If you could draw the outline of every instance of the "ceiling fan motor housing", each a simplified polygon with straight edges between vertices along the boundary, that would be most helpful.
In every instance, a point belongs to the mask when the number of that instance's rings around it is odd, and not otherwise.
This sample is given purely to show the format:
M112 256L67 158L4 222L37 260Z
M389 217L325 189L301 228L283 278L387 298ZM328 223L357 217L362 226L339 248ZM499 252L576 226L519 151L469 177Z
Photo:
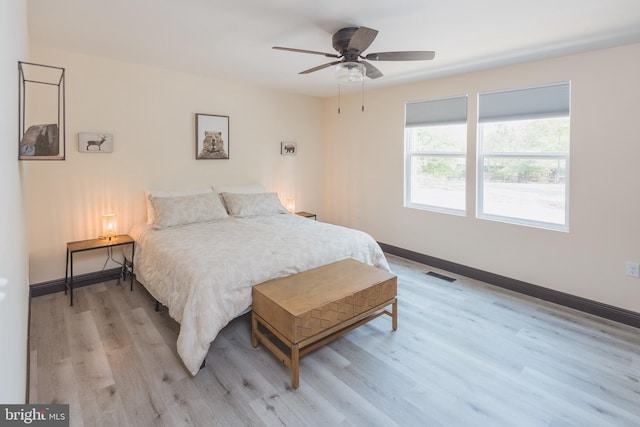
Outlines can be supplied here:
M350 62L357 61L360 52L356 50L351 50L351 52L348 48L349 44L354 34L358 29L358 27L349 27L338 30L332 37L332 42L334 49L338 52L343 55L345 61Z

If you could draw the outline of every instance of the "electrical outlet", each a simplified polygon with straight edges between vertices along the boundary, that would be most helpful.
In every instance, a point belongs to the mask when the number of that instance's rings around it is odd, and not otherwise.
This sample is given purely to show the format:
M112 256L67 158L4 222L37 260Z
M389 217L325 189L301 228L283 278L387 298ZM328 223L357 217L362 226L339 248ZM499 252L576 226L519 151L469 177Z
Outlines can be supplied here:
M626 263L626 273L627 277L640 278L640 264L636 262L633 262L629 261L627 262Z

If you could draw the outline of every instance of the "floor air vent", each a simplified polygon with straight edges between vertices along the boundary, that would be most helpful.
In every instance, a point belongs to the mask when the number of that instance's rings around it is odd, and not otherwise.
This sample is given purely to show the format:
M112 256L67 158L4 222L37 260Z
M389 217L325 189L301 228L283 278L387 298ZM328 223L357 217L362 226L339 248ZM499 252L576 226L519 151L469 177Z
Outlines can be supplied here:
M431 271L430 271L425 274L444 280L448 282L453 282L457 279L444 275Z

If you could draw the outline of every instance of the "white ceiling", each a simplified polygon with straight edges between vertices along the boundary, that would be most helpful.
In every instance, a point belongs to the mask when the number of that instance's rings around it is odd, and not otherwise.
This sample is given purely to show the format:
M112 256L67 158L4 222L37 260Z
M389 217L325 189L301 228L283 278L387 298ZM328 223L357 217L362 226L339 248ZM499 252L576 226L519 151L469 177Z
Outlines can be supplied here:
M380 32L366 53L409 50L435 50L437 55L433 61L401 62L373 62L386 76L365 82L367 88L380 87L506 64L640 41L640 0L311 0L28 0L29 35L32 43L92 55L106 57L317 96L337 95L337 85L332 67L304 76L297 72L334 60L322 56L271 50L274 45L334 53L330 38L337 29L349 26L367 26Z

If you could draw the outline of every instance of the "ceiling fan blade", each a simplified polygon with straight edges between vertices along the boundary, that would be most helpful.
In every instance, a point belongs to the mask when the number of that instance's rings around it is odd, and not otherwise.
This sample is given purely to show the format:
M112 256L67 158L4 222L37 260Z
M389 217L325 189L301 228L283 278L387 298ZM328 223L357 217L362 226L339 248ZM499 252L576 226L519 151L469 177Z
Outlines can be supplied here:
M376 79L381 77L384 75L376 67L369 63L365 61L361 61L361 63L365 66L366 72L366 76L370 78L371 79Z
M336 65L342 62L343 61L333 61L335 62L328 63L318 66L299 72L298 74L307 74L335 65Z
M432 60L435 56L435 52L431 51L400 51L398 52L387 52L373 53L366 55L365 59L369 60L378 61L403 61L426 60Z
M355 32L349 42L348 46L348 50L354 50L358 52L362 52L368 48L377 36L378 31L367 27L359 27Z
M321 55L325 56L326 57L339 58L342 57L336 54L323 52L308 50L284 47L274 46L272 49L302 53Z

